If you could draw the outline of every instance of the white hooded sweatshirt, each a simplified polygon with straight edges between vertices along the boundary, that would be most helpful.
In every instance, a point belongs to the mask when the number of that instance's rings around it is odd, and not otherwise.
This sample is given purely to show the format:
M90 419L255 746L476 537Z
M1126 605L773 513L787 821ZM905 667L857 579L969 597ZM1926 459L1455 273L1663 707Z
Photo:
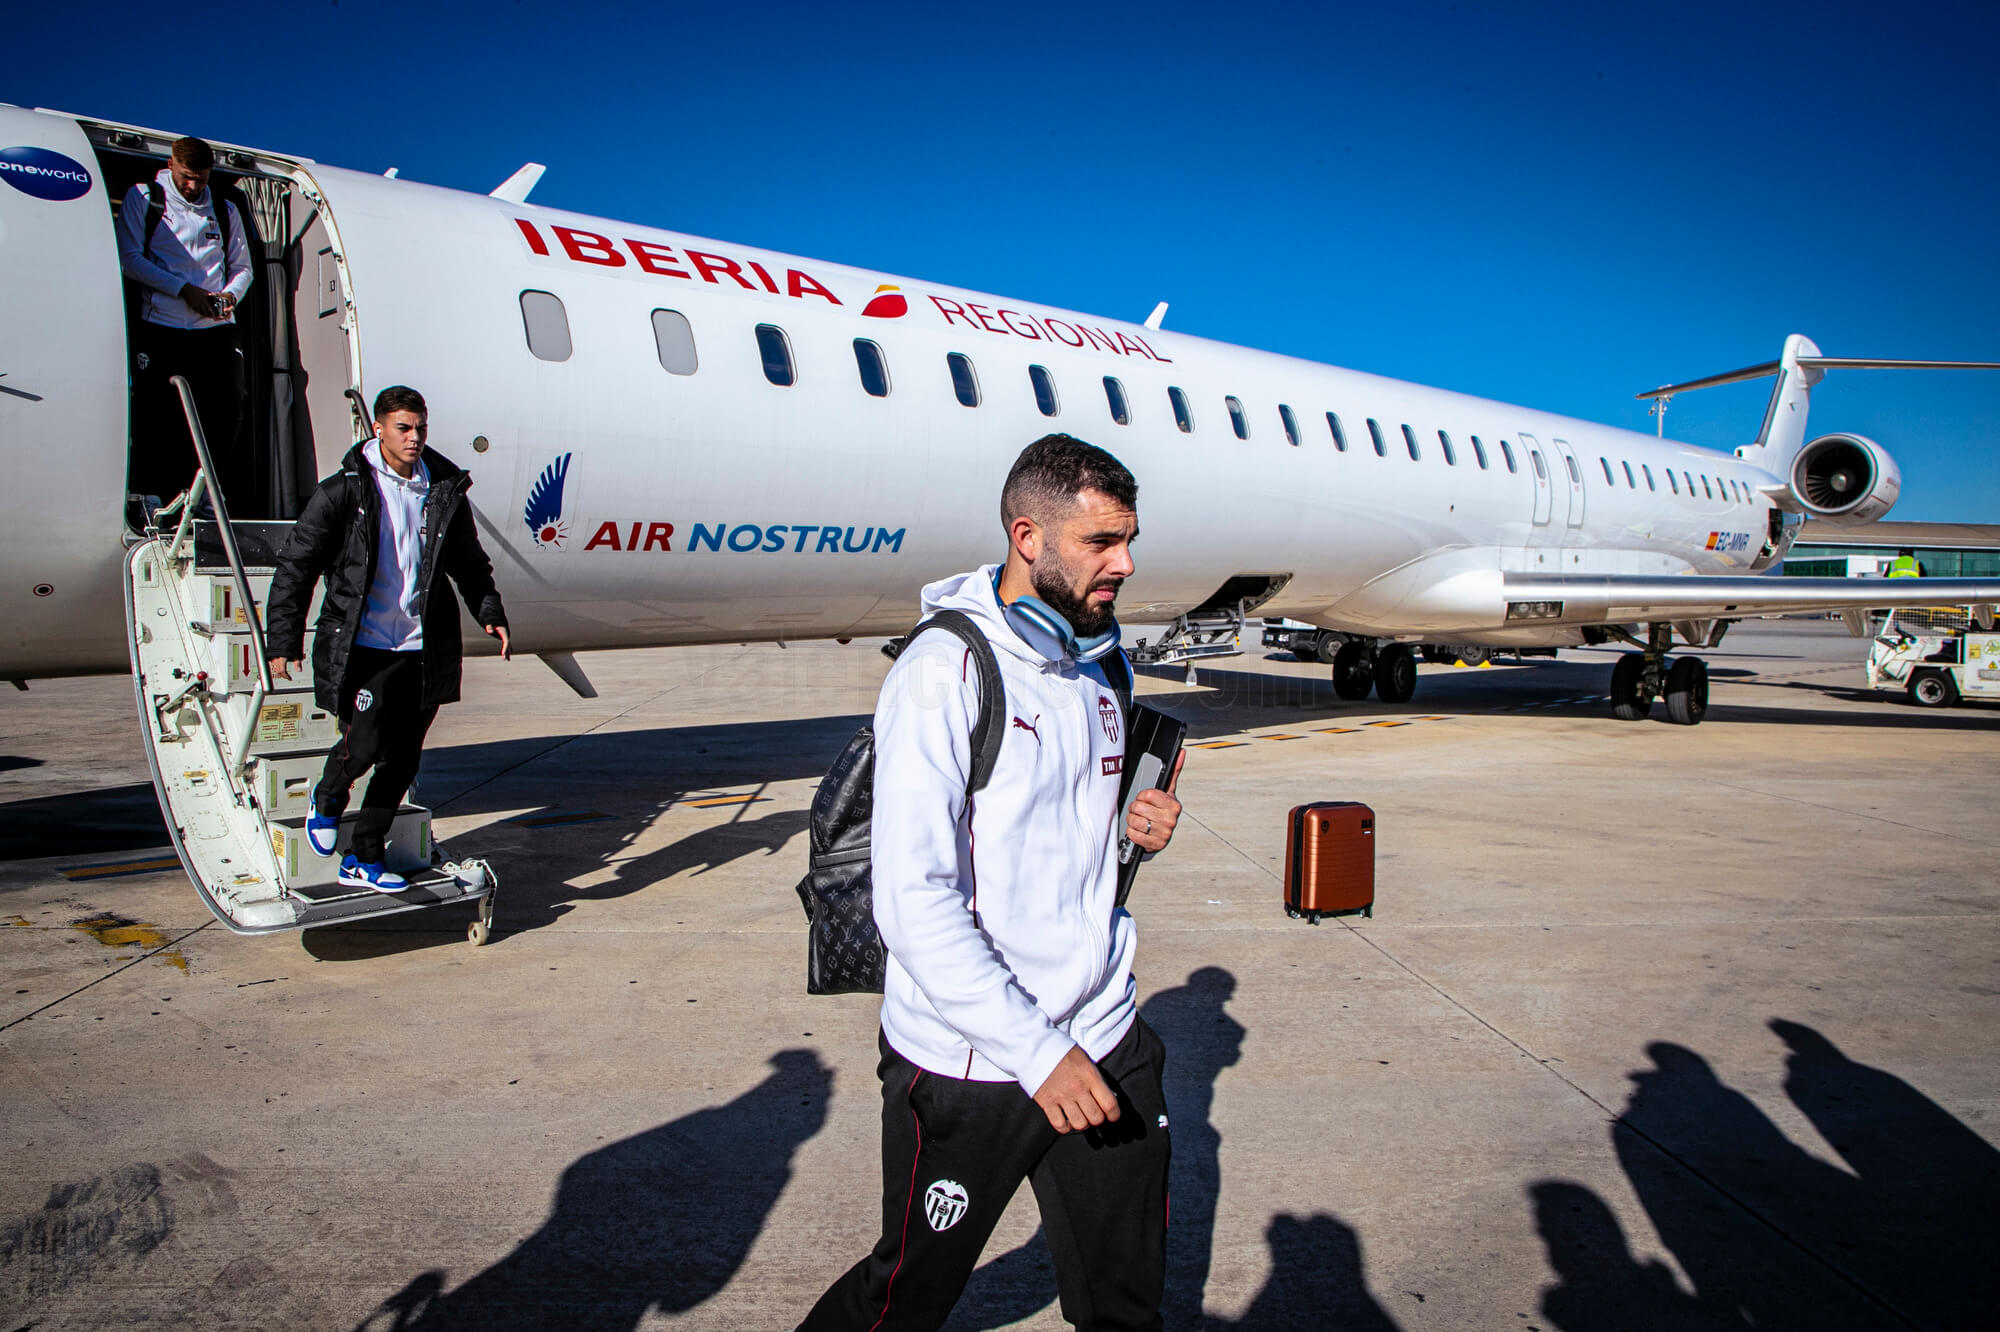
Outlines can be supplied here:
M1074 1044L1095 1061L1110 1053L1135 1019L1135 934L1130 914L1115 906L1118 803L1125 723L1114 694L1096 665L1080 667L1050 635L1025 636L1004 616L990 566L926 586L922 610L957 609L981 626L995 652L1006 694L1004 736L992 779L967 804L966 789L979 704L977 672L961 639L940 629L918 635L888 674L878 699L871 838L874 915L889 953L881 1022L890 1045L915 1064L940 1075L982 1081L1016 1081L1032 1096Z

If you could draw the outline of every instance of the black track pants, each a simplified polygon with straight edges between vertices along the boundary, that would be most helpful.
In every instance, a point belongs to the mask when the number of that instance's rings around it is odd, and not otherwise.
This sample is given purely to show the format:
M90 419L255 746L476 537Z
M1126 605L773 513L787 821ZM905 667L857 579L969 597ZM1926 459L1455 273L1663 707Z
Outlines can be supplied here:
M936 1329L946 1321L994 1228L1023 1177L1032 1181L1054 1265L1063 1317L1083 1331L1160 1328L1170 1146L1162 1085L1164 1046L1149 1026L1135 1018L1133 1028L1098 1066L1119 1097L1121 1118L1097 1130L1059 1135L1020 1085L948 1078L918 1068L882 1041L884 1211L882 1237L872 1252L834 1283L800 1326L800 1332Z
M352 830L350 849L360 862L382 863L385 840L401 802L417 774L424 739L437 711L423 706L422 652L386 652L356 644L350 650L340 700L341 740L329 752L315 801L320 814L338 818L347 808L351 785L372 766L374 770Z
M251 468L241 437L246 396L244 358L237 328L233 324L185 331L140 321L134 332L134 442L128 485L133 492L170 499L190 484L198 464L183 406L169 379L177 374L188 379L218 475L210 480L220 487L236 519L264 513L263 497L247 494Z

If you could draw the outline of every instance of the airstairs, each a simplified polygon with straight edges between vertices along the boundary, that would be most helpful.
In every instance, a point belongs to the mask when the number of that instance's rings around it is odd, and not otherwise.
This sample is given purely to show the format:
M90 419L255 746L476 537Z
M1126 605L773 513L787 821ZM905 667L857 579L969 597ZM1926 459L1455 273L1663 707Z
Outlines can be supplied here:
M405 801L389 833L387 865L410 879L407 889L390 895L338 883L337 867L347 851L353 813L344 818L336 854L322 859L305 842L309 795L339 734L337 720L314 702L309 632L306 668L287 680L272 677L266 657L262 605L289 522L230 522L223 496L208 485L214 469L187 384L175 378L202 465L186 494L156 514L144 537L127 552L124 583L132 675L153 782L180 861L206 906L230 929L245 934L271 933L382 916L453 902L478 904L468 938L481 945L491 937L497 876L483 860L449 861L433 835L430 810ZM195 516L205 492L213 508L213 520ZM357 800L369 778L355 784Z

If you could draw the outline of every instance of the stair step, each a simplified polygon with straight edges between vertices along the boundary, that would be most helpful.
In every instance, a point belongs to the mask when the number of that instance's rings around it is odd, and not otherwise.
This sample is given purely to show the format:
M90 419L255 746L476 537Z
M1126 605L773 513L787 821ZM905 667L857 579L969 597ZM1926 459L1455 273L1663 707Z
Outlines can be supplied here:
M267 819L272 848L287 890L296 895L319 897L356 891L335 882L340 861L349 852L352 827L358 811L352 810L342 818L334 856L321 858L306 841L304 816ZM400 808L388 835L385 862L388 868L404 874L428 873L432 867L431 811L407 803Z

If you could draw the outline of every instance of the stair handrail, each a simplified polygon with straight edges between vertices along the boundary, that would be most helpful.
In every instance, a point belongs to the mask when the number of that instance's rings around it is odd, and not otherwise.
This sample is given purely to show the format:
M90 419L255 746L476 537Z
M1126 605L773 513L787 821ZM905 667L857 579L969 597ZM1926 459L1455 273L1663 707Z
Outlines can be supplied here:
M248 711L244 740L233 762L232 777L237 784L242 781L256 736L263 703L273 687L257 605L250 588L247 571L237 545L221 486L206 485L215 515L216 523L230 567L239 605L243 608L258 676ZM179 550L182 535L189 531L195 502L202 484L216 473L190 385L183 376L175 375L169 380L179 394L200 465L186 505L181 534L176 536L175 551Z

